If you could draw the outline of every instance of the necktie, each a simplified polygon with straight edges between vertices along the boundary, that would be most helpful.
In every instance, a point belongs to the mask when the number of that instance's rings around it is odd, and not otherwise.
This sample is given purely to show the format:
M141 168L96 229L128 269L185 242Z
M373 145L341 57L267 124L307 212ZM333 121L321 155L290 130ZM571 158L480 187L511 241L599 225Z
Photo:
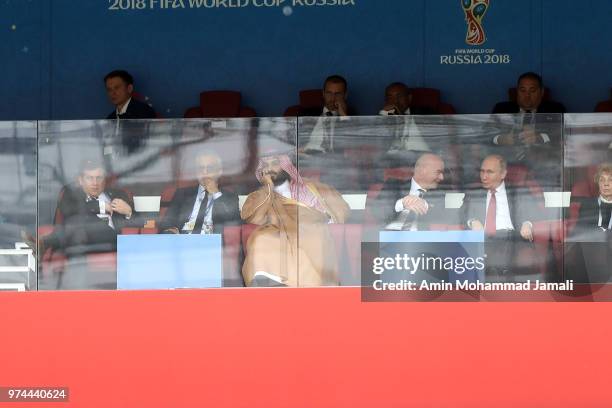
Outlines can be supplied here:
M610 229L612 213L612 204L602 202L601 205L600 209L601 215L602 220L601 227L605 229Z
M202 230L203 222L204 224L204 219L206 215L208 204L209 195L206 191L204 197L202 200L195 223L194 228L192 232L194 234L200 234Z
M495 190L491 190L491 195L486 215L485 230L485 234L488 236L494 236L496 232L496 199Z

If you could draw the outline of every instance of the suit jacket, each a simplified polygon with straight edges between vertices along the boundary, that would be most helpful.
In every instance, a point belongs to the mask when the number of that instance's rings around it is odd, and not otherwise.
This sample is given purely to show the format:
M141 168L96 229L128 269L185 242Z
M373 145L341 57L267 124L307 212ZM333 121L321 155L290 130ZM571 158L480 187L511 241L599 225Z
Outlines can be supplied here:
M397 201L409 194L412 180L406 182L398 180L389 180L384 185L378 196L372 203L368 203L369 212L376 218L380 227L383 228L388 224L398 219L400 213L395 212L395 205ZM420 229L427 230L432 223L442 224L446 221L445 210L444 193L437 190L431 190L426 192L423 198L429 204L429 209L427 213L418 217L416 221Z
M106 119L155 119L157 116L154 110L147 104L132 98L128 106L126 111L123 115L119 115L119 118L117 116L116 109L108 115Z
M577 228L581 231L585 231L595 229L600 227L598 225L600 209L598 198L590 198L588 199L584 199L581 203L577 224ZM607 224L602 226L603 228L607 228ZM604 219L602 222L605 221L605 216Z
M506 192L511 219L515 232L518 234L523 223L528 221L532 222L537 219L538 208L537 203L527 188L514 188L506 184ZM486 206L487 190L483 189L478 189L467 193L463 203L464 215L464 219L466 226L469 221L475 219L479 221L484 225L486 218Z
M65 250L68 256L81 255L85 253L114 251L116 247L116 238L121 229L131 223L123 215L116 213L112 214L113 228L109 227L107 218L99 218L99 201L95 200L87 201L87 196L79 186L65 186L57 206L56 219L54 220L55 228L52 233L42 238L43 246L51 248ZM103 192L112 200L118 198L124 200L133 210L133 202L124 191L113 189L107 189ZM58 220L57 215L61 215L64 220Z
M176 228L182 233L183 225L190 219L198 192L198 185L177 189L171 203L165 216L161 223L161 231L165 230L169 228ZM236 225L240 223L240 215L237 195L231 192L220 189L222 195L214 203L212 210L212 217L214 233L222 233L224 225Z
M313 117L322 116L323 112L324 106L320 106L322 107L310 108L303 108L299 110L298 116L306 116ZM355 110L352 107L348 106L347 108L347 112L348 116L356 116L357 114Z
M537 113L565 113L566 109L563 104L557 102L549 101L542 101L537 109ZM518 102L510 101L503 102L497 103L493 109L492 113L496 114L507 113L520 113L520 106L516 103Z
M83 190L79 187L74 187L66 186L58 204L58 209L63 217L63 224L66 226L72 225L74 226L90 224L107 224L107 221L98 217L99 211L99 202L96 200L86 201L87 196ZM133 200L129 198L126 192L116 189L109 188L104 191L111 201L116 198L124 200L133 210L134 208ZM112 216L115 234L120 232L123 227L128 223L124 215L115 212Z

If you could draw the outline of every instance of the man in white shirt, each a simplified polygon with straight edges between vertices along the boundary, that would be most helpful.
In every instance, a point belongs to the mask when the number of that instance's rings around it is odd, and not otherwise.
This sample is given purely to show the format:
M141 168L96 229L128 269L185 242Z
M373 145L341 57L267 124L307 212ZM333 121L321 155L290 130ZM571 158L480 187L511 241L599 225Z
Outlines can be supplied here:
M435 190L443 180L445 167L443 159L438 154L426 153L420 156L415 165L414 174L409 183L398 180L390 180L386 182L378 196L368 207L370 211L378 220L380 227L392 230L416 230L429 229L429 225L433 223L444 223L444 196Z
M505 159L499 155L489 155L483 161L480 168L480 177L482 190L474 191L467 194L464 203L465 218L467 227L472 230L484 230L487 256L487 276L508 279L513 279L509 272L515 270L518 262L515 256L518 252L520 242L533 242L533 226L532 221L538 212L538 206L528 189L517 189L506 185L507 165Z

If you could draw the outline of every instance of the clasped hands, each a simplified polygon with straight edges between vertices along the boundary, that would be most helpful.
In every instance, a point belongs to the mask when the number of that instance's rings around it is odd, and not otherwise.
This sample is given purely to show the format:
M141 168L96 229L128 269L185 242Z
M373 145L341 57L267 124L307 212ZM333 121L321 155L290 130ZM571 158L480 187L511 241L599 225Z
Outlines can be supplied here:
M522 225L519 233L522 238L531 242L533 241L533 225L529 222L524 222ZM484 225L478 220L473 220L470 224L471 230L477 231L484 230Z
M426 201L422 198L415 196L407 195L402 200L402 204L404 209L412 211L419 215L425 215L428 211L429 207Z

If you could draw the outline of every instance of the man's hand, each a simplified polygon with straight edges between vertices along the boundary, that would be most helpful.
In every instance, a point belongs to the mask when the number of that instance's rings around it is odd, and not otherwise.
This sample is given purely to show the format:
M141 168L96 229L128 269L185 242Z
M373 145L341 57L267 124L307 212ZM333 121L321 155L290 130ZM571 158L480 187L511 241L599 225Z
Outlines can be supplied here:
M472 220L472 222L470 224L470 229L474 231L479 231L484 230L484 225L478 220Z
M116 212L123 215L127 217L131 217L132 213L132 209L124 200L116 198L112 200L110 204L112 212Z
M264 186L272 186L273 184L273 182L270 174L268 173L264 173L262 178L262 182Z
M428 206L426 201L421 198L414 196L408 195L402 199L402 202L404 209L412 211L419 215L425 215L428 211Z
M347 111L348 112L346 101L342 98L338 98L336 102L336 106L339 116L346 116L348 115Z
M539 142L540 138L536 133L534 130L530 129L523 131L519 133L519 139L523 144L527 145L531 145L535 144Z
M520 232L520 234L522 238L531 242L533 241L533 231L532 224L529 222L524 222L521 227Z
M204 187L206 191L210 194L214 194L219 191L218 185L217 181L211 178L204 178Z
M497 140L497 144L500 145L509 146L514 145L515 142L513 134L509 133L508 134L500 135Z
M179 234L179 231L177 227L171 227L173 228L168 228L163 231L164 234Z
M401 114L404 112L399 112L399 110L396 105L392 104L388 104L383 107L383 111L389 112L387 113L390 115L396 115Z

